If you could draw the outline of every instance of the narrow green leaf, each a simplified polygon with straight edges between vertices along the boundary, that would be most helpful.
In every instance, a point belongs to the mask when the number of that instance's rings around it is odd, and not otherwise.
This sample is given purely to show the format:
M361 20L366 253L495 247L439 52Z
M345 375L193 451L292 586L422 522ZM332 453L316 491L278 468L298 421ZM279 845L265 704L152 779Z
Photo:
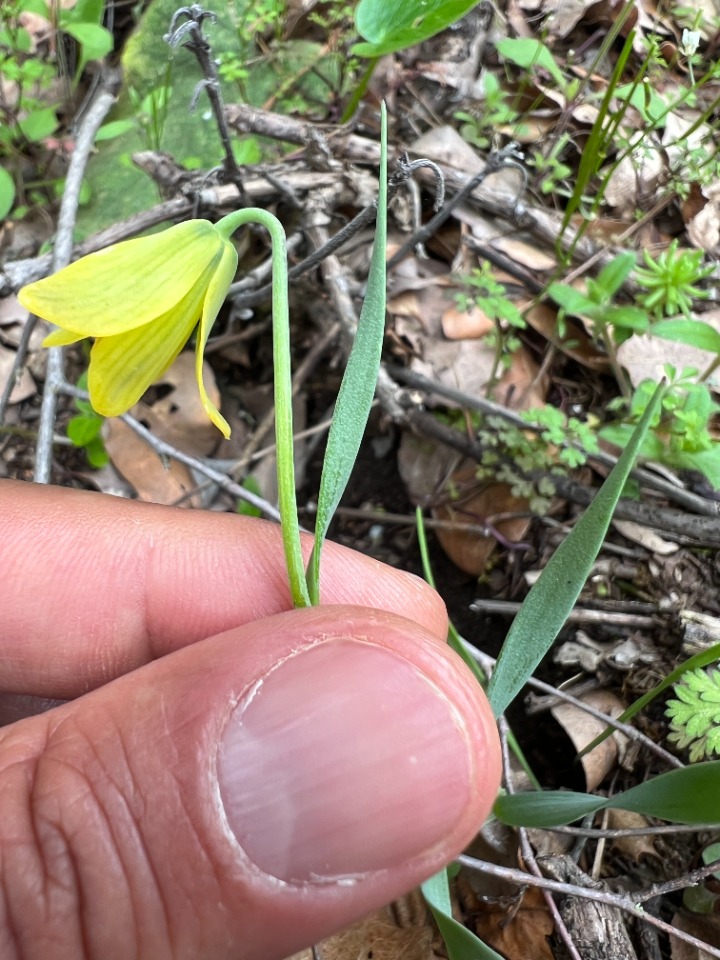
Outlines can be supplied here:
M449 960L502 960L501 956L484 943L475 934L452 918L452 910L447 873L446 869L442 870L423 884L421 889L437 923L446 945Z
M314 546L307 573L308 589L312 605L319 603L319 574L321 549L334 513L346 487L358 453L373 400L380 362L385 326L386 282L387 185L387 117L384 103L382 109L380 174L375 237L366 293L358 324L358 328L340 388L328 437L319 491Z
M694 764L680 769L676 769L640 784L611 799L606 805L631 811L677 823L720 823L720 760Z
M592 126L588 140L582 152L572 194L567 203L558 240L558 246L574 215L577 211L592 179L604 161L610 141L608 126L613 123L612 99L629 57L632 51L635 32L630 30L623 46L607 85L605 93L598 109L598 114ZM613 29L618 31L631 8L631 3L627 3L613 25Z
M544 829L578 820L603 808L606 799L587 794L564 791L532 791L516 794L499 796L494 805L493 812L498 818L509 825L535 827Z
M623 809L676 823L695 824L720 823L720 760L692 765L663 774L610 798L594 797L590 795L560 791L535 792L499 797L494 806L494 812L498 818L511 825L518 826L549 827L569 823L602 809Z
M720 333L707 323L690 319L669 319L660 321L652 325L649 332L655 336L675 342L684 343L712 353L720 353Z
M496 715L501 715L522 688L554 641L572 609L601 547L614 511L665 386L660 383L618 462L584 514L550 560L526 598L510 629L502 648L488 688L488 696Z

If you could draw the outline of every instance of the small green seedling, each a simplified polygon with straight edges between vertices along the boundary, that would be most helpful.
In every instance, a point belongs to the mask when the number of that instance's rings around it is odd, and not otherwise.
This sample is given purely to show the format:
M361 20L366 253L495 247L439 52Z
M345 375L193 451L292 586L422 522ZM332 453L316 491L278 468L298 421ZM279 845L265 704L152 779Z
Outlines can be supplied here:
M654 258L645 249L642 254L646 267L638 267L635 274L636 280L643 290L638 296L638 303L657 319L667 316L679 314L689 318L691 314L694 300L707 298L710 292L696 285L713 273L715 268L702 266L703 252L699 250L678 250L678 241L674 239L667 249Z
M624 341L633 333L643 333L650 327L647 311L629 304L617 304L615 298L635 266L636 260L634 252L628 251L620 254L604 267L596 278L587 278L585 293L564 283L551 283L546 293L562 308L561 320L564 314L585 318L592 321L596 335L607 344L610 339L616 344Z

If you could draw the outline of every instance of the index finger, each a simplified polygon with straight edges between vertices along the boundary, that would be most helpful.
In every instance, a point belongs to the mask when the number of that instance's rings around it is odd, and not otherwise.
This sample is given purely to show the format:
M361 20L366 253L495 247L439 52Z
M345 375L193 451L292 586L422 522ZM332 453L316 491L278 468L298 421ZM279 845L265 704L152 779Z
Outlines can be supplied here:
M0 484L0 514L3 518L0 542L0 645L1 691L70 699L178 648L232 628L292 608L278 525L240 516L179 509L118 499L94 493L2 480ZM439 638L446 637L447 621L444 606L438 595L419 579L329 542L323 554L322 603L349 603L387 610L418 622Z

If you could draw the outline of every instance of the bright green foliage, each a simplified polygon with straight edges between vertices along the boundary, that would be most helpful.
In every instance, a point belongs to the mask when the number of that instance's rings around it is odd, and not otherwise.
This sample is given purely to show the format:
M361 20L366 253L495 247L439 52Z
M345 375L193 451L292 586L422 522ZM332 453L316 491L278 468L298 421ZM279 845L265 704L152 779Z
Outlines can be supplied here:
M616 343L622 342L633 333L645 332L650 324L647 311L634 306L615 303L615 296L635 266L636 259L634 252L628 251L620 254L604 267L596 278L587 278L585 293L563 283L550 283L547 293L562 309L563 313L586 318L593 322L597 334L601 336L608 332Z
M668 740L675 743L681 749L688 749L691 763L720 754L720 669L709 670L697 669L685 673L681 681L675 685L674 690L678 698L667 702L666 712L671 724L672 731L668 736Z
M71 418L67 425L67 434L73 445L84 448L89 464L93 467L98 469L106 465L109 459L101 434L102 426L105 418L98 414L89 402L76 398L74 402L79 413ZM76 386L83 390L87 390L87 371L81 375Z
M238 499L236 506L236 512L240 515L254 517L262 517L262 512L258 507L243 499ZM249 475L242 481L242 487L258 497L262 496L262 491L256 477Z
M502 88L495 74L487 71L481 79L485 96L479 108L471 108L466 111L459 111L454 114L455 118L461 122L460 133L467 142L481 149L490 149L499 127L512 127L514 136L520 136L523 132L522 125L517 123L520 114L508 102L508 96Z
M350 51L353 55L375 59L389 53L416 45L440 32L463 18L480 0L361 0L356 10L355 23L357 31L368 42L355 44Z
M691 314L694 299L705 299L709 295L707 291L697 286L700 281L712 274L714 267L702 267L704 252L697 250L678 250L677 240L673 240L667 249L654 258L647 251L643 251L643 256L646 266L637 268L635 278L643 289L637 298L640 305L657 318L681 313L687 317Z
M569 196L567 180L573 171L571 167L561 161L561 157L570 141L570 135L564 134L551 144L549 151L534 150L528 162L536 172L537 183L541 193L545 195L552 194L563 196Z
M701 472L715 489L720 489L720 444L709 431L709 421L720 409L706 384L697 381L697 371L685 368L680 375L669 364L665 369L670 383L664 395L660 409L656 411L651 424L651 430L640 450L641 457L664 463L675 469L689 469ZM656 386L655 381L645 380L637 387L629 403L629 409L623 421L608 425L599 430L602 438L621 447L627 443L634 425L643 414ZM618 410L626 406L626 401L620 398L608 405L609 410Z
M79 56L72 75L61 57L56 63L57 52L43 59L32 47L32 37L20 23L22 13L31 12L52 20L48 4L40 0L0 0L0 86L5 90L0 100L0 160L19 158L30 144L39 143L52 135L59 127L58 112L62 105L58 97L58 88L62 99L69 99L86 63L104 58L112 49L113 37L102 25L104 0L79 0L70 10L55 4L59 33L73 37L79 45ZM0 219L10 212L15 194L14 183L8 184L9 170L1 170L0 175ZM62 52L65 48L59 34L52 49ZM44 198L39 193L28 198L42 203ZM15 178L20 186L20 174L16 171ZM13 164L18 172L20 164Z
M507 298L505 286L497 281L493 275L491 266L488 261L481 261L479 268L473 270L470 274L463 277L463 282L470 288L469 292L459 293L456 297L459 309L467 312L473 305L477 307L490 319L504 322L519 329L525 329L526 325L521 313L512 301Z
M497 53L506 60L513 63L519 67L532 72L539 70L544 71L550 75L560 90L567 91L569 86L563 74L548 47L540 41L533 38L507 38L497 42Z
M567 476L568 471L584 464L589 454L598 452L596 423L584 422L574 417L569 418L560 410L549 406L523 412L521 416L534 428L540 427L539 431L521 429L501 417L489 416L483 419L477 430L477 440L484 450L477 469L478 479L507 483L513 496L527 500L531 511L539 515L546 514L556 491L552 476ZM536 481L532 474L545 474Z

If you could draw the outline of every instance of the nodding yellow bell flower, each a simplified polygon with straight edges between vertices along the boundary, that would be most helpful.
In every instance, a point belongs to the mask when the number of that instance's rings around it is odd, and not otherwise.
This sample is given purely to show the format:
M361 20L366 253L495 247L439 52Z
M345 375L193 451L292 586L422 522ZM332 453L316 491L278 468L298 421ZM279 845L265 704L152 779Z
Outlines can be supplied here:
M174 361L198 324L196 355L196 375L202 403L210 419L227 439L231 428L209 398L203 382L203 355L210 331L237 270L238 255L229 237L235 226L232 215L216 224L200 219L189 220L157 234L120 243L80 259L55 274L22 288L17 297L24 307L60 328L45 338L43 346L69 345L87 337L96 338L89 357L88 388L92 406L103 416L116 416L129 410Z

